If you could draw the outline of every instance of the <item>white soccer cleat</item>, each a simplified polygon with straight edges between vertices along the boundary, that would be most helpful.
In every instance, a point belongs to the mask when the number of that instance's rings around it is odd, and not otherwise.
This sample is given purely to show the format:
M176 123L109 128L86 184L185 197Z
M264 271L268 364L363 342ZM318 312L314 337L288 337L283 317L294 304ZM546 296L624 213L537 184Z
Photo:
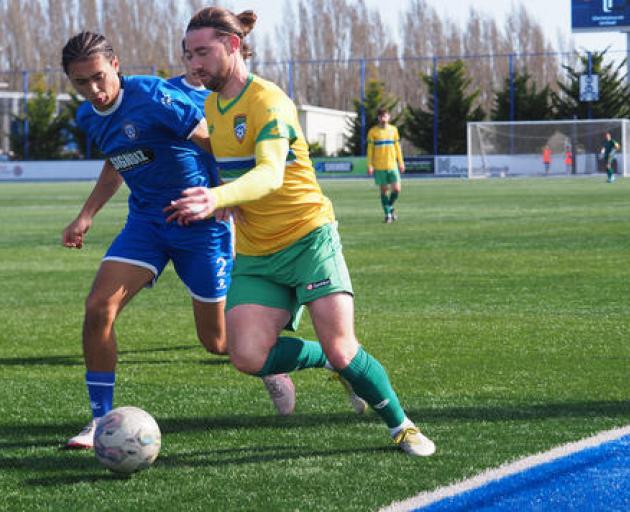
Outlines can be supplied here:
M436 447L434 443L420 432L416 426L402 429L393 439L396 444L405 452L410 455L428 457L435 453Z
M65 448L70 449L92 449L94 444L94 435L96 428L96 421L92 420L88 425L82 429L80 433L73 437L68 440L65 445Z
M352 391L349 395L349 399L352 406L356 413L360 415L365 413L368 409L368 405L367 402Z
M262 378L263 382L276 409L279 415L284 416L293 414L295 407L296 400L295 387L291 378L288 374L277 374L275 375L268 375Z
M333 378L337 379L342 384L346 391L348 395L351 404L356 413L360 415L365 413L368 409L368 405L366 401L355 393L352 387L348 381L342 377L337 373L333 374Z

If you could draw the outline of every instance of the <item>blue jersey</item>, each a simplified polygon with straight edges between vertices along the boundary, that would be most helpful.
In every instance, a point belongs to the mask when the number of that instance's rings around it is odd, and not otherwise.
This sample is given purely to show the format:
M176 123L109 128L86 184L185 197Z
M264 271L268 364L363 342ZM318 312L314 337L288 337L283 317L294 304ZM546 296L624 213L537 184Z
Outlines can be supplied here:
M200 86L195 86L186 81L185 74L168 79L168 82L181 90L191 98L203 113L205 108L205 100L211 92L202 85ZM195 146L201 158L207 167L211 183L211 186L216 186L219 184L218 173L216 162L212 154L206 152Z
M168 79L167 81L187 94L192 99L202 112L204 111L204 104L207 97L211 92L202 85L200 86L195 86L186 81L185 74Z
M201 160L194 144L188 139L204 116L198 106L185 94L161 78L150 76L126 76L121 78L121 89L114 105L104 112L98 111L87 101L77 111L77 124L100 149L123 178L130 190L129 203L129 216L164 221L166 216L162 209L179 197L185 188L197 186L210 186L206 167Z

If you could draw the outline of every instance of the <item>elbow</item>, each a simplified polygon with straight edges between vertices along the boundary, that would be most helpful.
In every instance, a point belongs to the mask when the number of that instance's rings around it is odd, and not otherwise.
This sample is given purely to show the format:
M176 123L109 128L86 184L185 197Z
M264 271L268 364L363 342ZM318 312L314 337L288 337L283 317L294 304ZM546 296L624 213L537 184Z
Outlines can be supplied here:
M263 188L259 189L259 193L255 199L259 199L265 197L275 192L281 188L282 184L282 180L278 180L274 179L273 182L267 182Z
M284 172L281 173L277 174L276 174L270 184L269 187L270 188L269 193L274 192L278 190L282 187L284 180Z

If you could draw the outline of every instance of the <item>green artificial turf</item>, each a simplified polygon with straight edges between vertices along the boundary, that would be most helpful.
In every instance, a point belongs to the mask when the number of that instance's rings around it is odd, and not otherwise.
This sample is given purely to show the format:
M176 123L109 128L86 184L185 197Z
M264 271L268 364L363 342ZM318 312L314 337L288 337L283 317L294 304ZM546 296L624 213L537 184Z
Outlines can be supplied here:
M439 451L432 458L409 458L394 447L377 415L354 416L341 387L323 369L293 373L299 397L295 416L277 418L260 380L237 373L227 360L207 354L196 340L189 297L170 265L153 290L143 291L126 309L117 323L120 358L117 374L116 405L137 405L153 414L163 430L163 450L152 469L121 480L100 466L91 452L69 452L61 449L66 438L76 433L89 419L80 337L83 302L104 251L126 217L126 194L121 191L97 217L81 252L60 246L61 229L75 217L92 183L0 183L0 511L253 510L371 511L395 501L475 474L485 469L630 422L630 180L609 185L602 179L462 180L405 180L397 208L401 220L385 226L377 188L367 180L322 182L325 193L333 200L356 294L356 331L361 343L385 365L408 413L436 443ZM310 339L314 334L306 317L299 334Z

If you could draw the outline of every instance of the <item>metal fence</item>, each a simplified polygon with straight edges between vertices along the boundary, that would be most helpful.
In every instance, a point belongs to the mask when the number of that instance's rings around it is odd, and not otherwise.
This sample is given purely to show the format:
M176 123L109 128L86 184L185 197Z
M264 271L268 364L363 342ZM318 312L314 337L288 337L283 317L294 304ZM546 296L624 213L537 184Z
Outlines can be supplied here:
M496 91L503 88L506 79L509 83L510 99L510 121L515 119L514 80L517 72L526 70L540 86L548 85L553 88L558 80L563 78L563 65L575 65L580 56L587 55L589 60L591 51L517 53L501 54L441 56L418 56L315 60L262 61L253 60L250 65L252 71L277 83L297 104L308 104L344 110L354 110L353 100L359 100L362 106L360 110L362 150L365 154L367 132L365 107L367 80L374 79L386 82L386 91L406 104L421 106L427 99L429 92L420 79L420 75L432 76L435 83L440 65L457 60L463 60L474 87L481 90L480 100L488 113ZM0 116L19 114L23 119L21 128L25 141L24 154L28 160L28 103L26 99L36 83L42 84L45 88L61 92L70 92L71 85L61 69L46 68L38 70L0 71L0 83L5 90L16 91L22 95L17 112L14 102L10 108L0 106ZM170 65L159 67L155 65L123 66L122 71L129 74L147 74L169 76L182 72L180 65ZM433 126L433 155L438 156L439 110L440 106L438 94L434 91L432 100L434 105ZM620 61L627 58L627 52L607 52L607 58ZM6 133L1 133L0 149L7 147ZM7 124L0 121L0 130ZM492 69L491 73L482 70Z

